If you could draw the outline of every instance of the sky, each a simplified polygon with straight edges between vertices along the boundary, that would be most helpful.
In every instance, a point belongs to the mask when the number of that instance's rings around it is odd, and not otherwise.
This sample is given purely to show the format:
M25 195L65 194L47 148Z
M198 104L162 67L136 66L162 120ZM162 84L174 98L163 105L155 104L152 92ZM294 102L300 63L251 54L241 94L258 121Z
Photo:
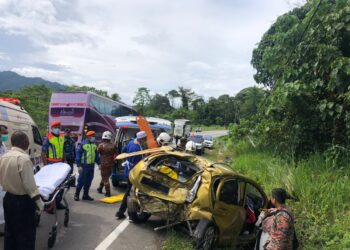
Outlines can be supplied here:
M147 87L154 93L165 93L180 86L190 88L206 99L212 96L216 97L223 94L236 95L241 89L255 85L253 77L254 70L250 64L252 52L264 33L279 16L299 5L303 0L126 0L0 0L0 71L11 70L25 76L38 77L68 85L83 85L92 86L113 93L118 93L126 103L131 104L134 94L139 87Z

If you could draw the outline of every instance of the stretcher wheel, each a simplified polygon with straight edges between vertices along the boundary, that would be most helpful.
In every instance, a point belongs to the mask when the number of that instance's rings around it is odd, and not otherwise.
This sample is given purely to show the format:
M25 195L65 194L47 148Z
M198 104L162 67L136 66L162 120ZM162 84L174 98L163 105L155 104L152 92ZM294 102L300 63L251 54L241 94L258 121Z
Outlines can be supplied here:
M57 230L56 227L52 227L52 232L51 230L50 235L48 239L48 247L51 248L55 245L56 238L57 234Z
M69 219L69 210L66 210L64 218L64 226L67 227L68 227Z

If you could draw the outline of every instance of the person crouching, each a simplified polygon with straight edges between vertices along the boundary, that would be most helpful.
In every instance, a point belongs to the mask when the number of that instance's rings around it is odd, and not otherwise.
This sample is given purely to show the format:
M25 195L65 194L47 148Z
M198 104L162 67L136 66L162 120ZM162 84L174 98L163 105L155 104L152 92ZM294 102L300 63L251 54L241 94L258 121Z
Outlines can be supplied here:
M75 193L74 198L75 201L79 201L79 197L81 189L84 188L84 193L82 199L90 201L95 200L89 196L89 191L94 175L94 169L95 163L99 165L100 161L99 155L97 151L97 147L95 143L95 131L88 131L86 134L87 138L79 144L77 149L76 156L76 161L79 171L79 175L78 182Z
M117 152L116 147L111 141L112 137L112 133L108 131L105 131L102 136L102 138L103 142L99 144L97 150L100 155L101 163L100 172L101 170L101 181L99 186L97 190L100 194L101 193L103 192L103 188L104 186L106 192L104 196L109 197L111 196L109 179L112 173L112 168L114 164L114 159Z

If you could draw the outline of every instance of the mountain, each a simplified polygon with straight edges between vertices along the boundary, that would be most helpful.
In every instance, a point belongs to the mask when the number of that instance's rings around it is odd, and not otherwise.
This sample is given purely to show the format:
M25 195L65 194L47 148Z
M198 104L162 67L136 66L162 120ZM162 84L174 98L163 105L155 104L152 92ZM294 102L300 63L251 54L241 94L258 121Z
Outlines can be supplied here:
M4 71L0 72L0 91L6 91L11 90L13 91L18 90L23 87L38 84L43 84L55 90L63 90L68 87L67 86L56 82L51 82L38 77L28 77L22 76L14 72L10 71Z

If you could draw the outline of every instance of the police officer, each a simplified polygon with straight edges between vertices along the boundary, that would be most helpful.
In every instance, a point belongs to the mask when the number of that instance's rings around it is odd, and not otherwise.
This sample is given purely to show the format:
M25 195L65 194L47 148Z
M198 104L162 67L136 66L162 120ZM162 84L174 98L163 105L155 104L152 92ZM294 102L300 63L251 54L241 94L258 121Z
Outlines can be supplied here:
M53 121L51 124L51 133L48 133L43 143L42 150L42 157L44 165L52 164L55 163L64 162L64 144L65 140L64 135L60 134L61 130L61 123L57 121ZM65 209L66 207L61 203L63 194L63 190L59 192L59 193L56 197L56 208L59 209ZM49 212L53 214L53 211Z
M66 163L71 166L71 175L73 171L73 165L75 161L75 142L72 138L71 135L71 131L70 129L66 129L65 131L64 146L64 154Z
M78 185L77 183L76 191L74 197L75 202L80 200L79 196L81 189L84 188L84 193L82 199L90 201L95 200L89 196L89 191L94 175L94 169L95 163L99 165L100 161L99 155L97 151L97 147L95 143L95 131L88 131L86 134L87 138L79 144L77 149L76 156L76 162L78 166L79 170Z

